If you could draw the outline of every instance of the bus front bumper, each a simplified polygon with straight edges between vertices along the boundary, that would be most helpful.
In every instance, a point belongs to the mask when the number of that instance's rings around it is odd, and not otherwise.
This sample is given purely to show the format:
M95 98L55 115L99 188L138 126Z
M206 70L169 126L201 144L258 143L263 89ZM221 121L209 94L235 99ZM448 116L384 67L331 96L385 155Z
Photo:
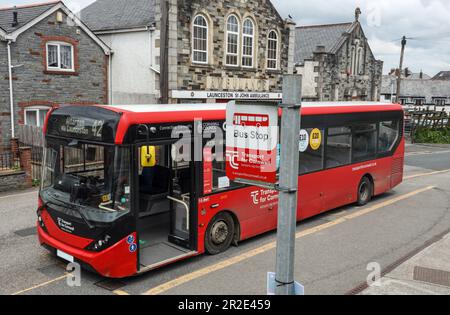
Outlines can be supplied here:
M87 251L70 246L54 238L47 233L37 223L39 241L41 245L55 254L59 251L74 258L74 262L78 263L84 268L95 272L107 278L123 278L135 275L137 274L137 252L130 252L130 246L125 238L113 246L99 253Z

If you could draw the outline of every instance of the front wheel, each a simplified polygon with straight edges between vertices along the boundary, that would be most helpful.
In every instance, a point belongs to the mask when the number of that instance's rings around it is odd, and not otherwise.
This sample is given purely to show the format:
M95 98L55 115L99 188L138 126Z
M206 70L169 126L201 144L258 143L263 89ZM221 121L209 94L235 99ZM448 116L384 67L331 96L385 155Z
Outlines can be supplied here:
M357 202L358 206L364 206L368 204L372 198L372 195L373 189L371 180L368 177L364 177L361 181L358 187L358 198Z
M235 229L234 222L231 216L227 213L220 213L213 218L208 226L206 233L205 240L205 248L207 253L211 255L216 255L225 251L229 248L232 242L234 237Z

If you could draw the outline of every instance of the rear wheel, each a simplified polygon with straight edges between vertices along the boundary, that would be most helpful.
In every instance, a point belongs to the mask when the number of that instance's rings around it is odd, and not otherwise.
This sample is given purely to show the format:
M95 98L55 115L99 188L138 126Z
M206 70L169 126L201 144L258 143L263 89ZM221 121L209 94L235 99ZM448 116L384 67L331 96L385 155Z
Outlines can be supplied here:
M206 233L205 240L205 248L208 254L215 255L223 252L227 250L230 246L232 242L234 237L235 229L234 222L231 216L227 213L220 213L213 218L208 226Z
M363 206L368 204L372 198L373 186L371 181L368 177L364 177L361 181L358 187L358 200L357 202L358 206Z

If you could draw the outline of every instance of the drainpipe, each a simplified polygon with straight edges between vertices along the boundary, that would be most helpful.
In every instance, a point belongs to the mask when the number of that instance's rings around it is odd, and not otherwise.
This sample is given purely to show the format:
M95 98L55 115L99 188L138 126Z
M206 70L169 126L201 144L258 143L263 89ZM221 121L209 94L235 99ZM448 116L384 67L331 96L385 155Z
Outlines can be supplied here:
M12 70L11 51L11 41L10 39L7 43L8 59L9 80L10 99L11 127L11 136L13 140L15 137L15 122L14 107L13 86Z
M109 70L108 68L109 74L109 104L112 105L113 105L113 90L112 92L113 85L112 80L113 76L112 71L112 59L113 55L112 50L109 55L108 61L109 63Z

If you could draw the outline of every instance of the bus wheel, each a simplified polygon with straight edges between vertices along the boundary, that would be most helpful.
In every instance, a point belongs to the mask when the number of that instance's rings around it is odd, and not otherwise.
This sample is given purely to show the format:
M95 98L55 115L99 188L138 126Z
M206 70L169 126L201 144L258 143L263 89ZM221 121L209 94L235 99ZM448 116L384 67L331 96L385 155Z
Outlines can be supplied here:
M372 193L373 189L372 188L372 184L371 180L367 177L364 177L361 181L358 187L358 200L357 202L358 206L363 206L369 203L372 197Z
M227 213L223 212L215 216L208 226L206 233L205 240L205 248L208 254L212 255L216 255L225 251L229 248L233 240L235 231L234 222L231 216Z

